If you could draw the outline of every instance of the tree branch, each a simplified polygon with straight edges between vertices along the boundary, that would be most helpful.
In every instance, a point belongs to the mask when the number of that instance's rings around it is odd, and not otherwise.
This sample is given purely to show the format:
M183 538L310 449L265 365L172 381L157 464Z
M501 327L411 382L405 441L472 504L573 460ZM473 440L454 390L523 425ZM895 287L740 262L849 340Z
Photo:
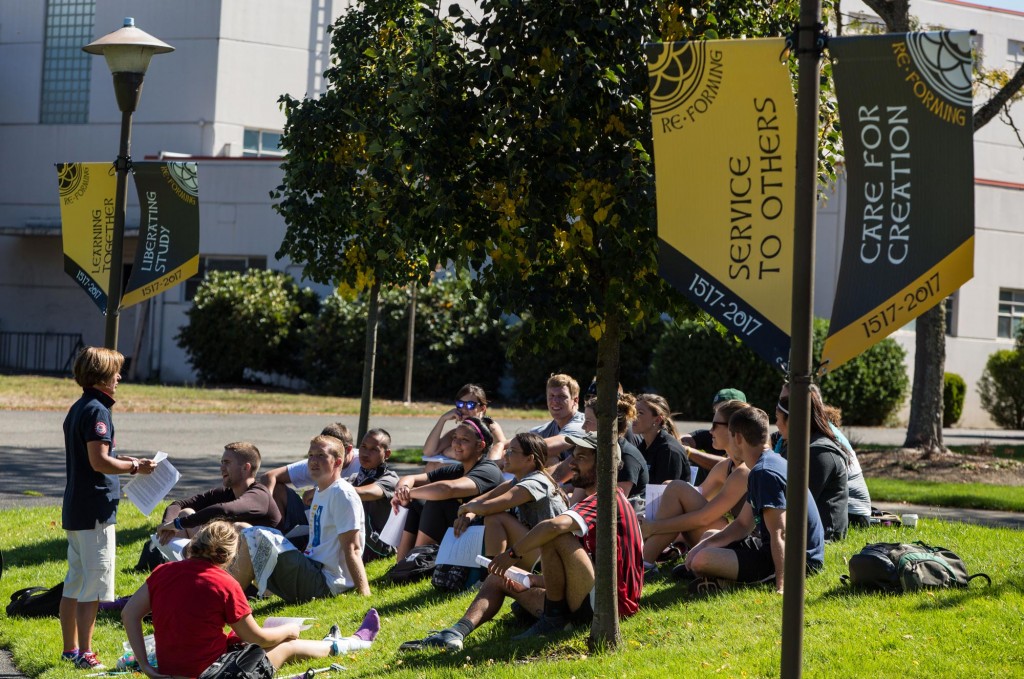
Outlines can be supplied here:
M909 0L864 0L864 3L884 21L888 31L896 33L910 32L909 9Z
M973 130L976 132L998 115L1000 111L1007 107L1011 99L1024 85L1024 64L1011 79L984 104L974 114Z

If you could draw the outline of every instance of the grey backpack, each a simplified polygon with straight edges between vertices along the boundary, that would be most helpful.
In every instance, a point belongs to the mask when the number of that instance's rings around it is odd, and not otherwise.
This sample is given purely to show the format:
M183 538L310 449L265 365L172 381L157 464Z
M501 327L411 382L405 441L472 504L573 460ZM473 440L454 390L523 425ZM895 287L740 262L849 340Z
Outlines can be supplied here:
M969 575L965 563L957 554L943 547L933 547L919 541L914 543L878 543L868 544L859 552L849 559L849 576L842 576L843 582L862 589L896 592L912 592L924 589L966 588L971 580L981 577L991 585L991 579L984 573Z

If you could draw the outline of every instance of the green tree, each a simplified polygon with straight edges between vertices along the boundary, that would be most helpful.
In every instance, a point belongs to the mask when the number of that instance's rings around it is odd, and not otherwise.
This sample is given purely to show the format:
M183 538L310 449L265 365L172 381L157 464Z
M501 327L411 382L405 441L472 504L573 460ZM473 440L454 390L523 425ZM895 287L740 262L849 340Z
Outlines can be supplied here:
M366 294L368 306L359 437L366 431L372 394L379 294L383 286L426 282L435 262L448 260L446 238L460 195L453 185L460 173L451 171L454 151L460 147L451 137L461 129L450 124L465 104L464 60L449 23L441 20L417 0L365 0L340 17L331 28L331 66L324 74L328 90L317 98L297 99L285 94L280 100L287 117L281 144L286 152L283 183L271 195L288 228L278 253L304 265L304 274L316 282L337 284L342 291Z
M599 420L597 577L595 616L590 638L593 647L615 648L620 642L615 595L614 472L618 450L613 446L614 386L619 380L619 345L679 299L658 276L650 117L646 106L648 80L643 42L738 35L782 35L791 29L793 2L726 2L638 3L621 0L577 0L573 2L483 0L484 19L466 22L472 44L481 117L473 143L480 151L474 168L481 219L466 219L459 228L467 261L479 271L479 284L491 291L502 310L520 315L524 324L523 340L542 344L564 342L570 327L582 324L597 341L598 416Z

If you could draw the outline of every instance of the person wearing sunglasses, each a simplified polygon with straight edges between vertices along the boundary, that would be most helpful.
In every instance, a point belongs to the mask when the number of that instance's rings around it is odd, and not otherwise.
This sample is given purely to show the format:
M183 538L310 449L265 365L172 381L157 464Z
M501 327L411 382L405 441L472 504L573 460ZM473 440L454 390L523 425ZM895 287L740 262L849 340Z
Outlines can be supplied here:
M479 418L487 427L494 441L487 452L485 457L500 464L503 458L506 439L501 427L492 419L486 416L488 403L486 393L480 385L470 383L461 387L454 402L454 407L441 415L428 435L423 448L423 460L427 463L425 471L429 472L443 465L457 462L451 451L452 439L455 429L443 432L448 422L454 422L456 426L469 416Z

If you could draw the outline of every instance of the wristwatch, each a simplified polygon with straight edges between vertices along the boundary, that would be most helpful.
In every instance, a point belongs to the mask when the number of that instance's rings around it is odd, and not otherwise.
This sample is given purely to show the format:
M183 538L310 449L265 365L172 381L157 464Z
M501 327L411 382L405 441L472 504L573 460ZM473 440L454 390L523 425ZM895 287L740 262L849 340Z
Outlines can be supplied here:
M140 462L136 459L132 459L131 463L132 465L130 472L131 475L134 475L138 473L140 466Z

